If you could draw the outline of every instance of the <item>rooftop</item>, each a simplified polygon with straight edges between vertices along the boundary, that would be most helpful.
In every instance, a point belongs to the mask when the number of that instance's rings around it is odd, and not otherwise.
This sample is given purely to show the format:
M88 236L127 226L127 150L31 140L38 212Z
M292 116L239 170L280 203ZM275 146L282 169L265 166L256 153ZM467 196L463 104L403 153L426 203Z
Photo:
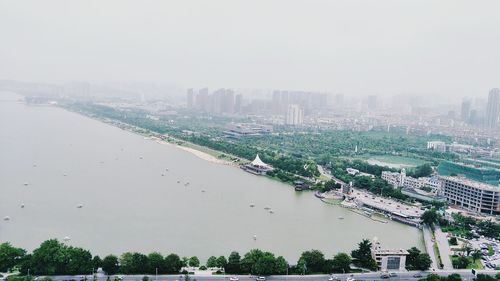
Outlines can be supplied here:
M480 182L468 179L464 177L448 176L440 176L439 178L443 180L451 181L452 182L459 183L470 186L474 188L485 190L492 191L500 192L500 188L497 186L495 186Z

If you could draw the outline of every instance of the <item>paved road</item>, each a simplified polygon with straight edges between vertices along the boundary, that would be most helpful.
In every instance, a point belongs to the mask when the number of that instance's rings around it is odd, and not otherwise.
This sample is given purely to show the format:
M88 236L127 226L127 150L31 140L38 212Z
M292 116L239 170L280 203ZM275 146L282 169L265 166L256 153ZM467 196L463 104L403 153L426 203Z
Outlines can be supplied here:
M286 276L273 276L267 277L267 280L271 280L276 281L280 280L289 281L318 281L322 280L327 281L330 275L309 275L305 276L295 275L288 275ZM472 281L473 276L470 270L441 270L439 271L419 272L424 277L430 273L435 273L444 276L454 273L459 273L464 281ZM413 277L418 272L398 272L396 277L392 277L387 281L416 281L423 277ZM364 273L352 274L352 277L356 280L367 281L381 280L381 272L375 272L373 273ZM184 281L184 275L158 275L157 277L154 275L148 275L152 281L176 281L174 280ZM225 276L197 275L190 278L203 281L229 281L229 275ZM84 278L81 276L52 276L53 279L58 281L73 280L79 281ZM121 275L124 281L142 281L143 275ZM240 281L254 281L256 276L246 276L238 276ZM334 276L339 278L339 280L344 281L351 276L350 274L335 274ZM497 272L494 271L478 271L478 273L485 273L493 275ZM97 281L105 281L107 277L98 277ZM92 280L91 276L87 276L87 280ZM110 280L114 280L113 276Z
M424 224L423 229L423 234L426 250L432 260L431 269L438 269L438 268L435 255L434 252L433 246L432 235L431 230L428 225Z
M445 233L443 233L439 225L435 225L435 236L437 244L439 249L444 270L453 270L453 266L449 256L451 255L450 248L448 242L448 240Z

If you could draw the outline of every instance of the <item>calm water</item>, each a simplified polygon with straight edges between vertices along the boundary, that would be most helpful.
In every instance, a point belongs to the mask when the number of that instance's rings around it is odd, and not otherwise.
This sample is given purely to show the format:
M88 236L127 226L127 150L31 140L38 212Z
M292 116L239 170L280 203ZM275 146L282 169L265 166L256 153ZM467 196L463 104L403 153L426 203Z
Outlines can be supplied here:
M338 251L350 251L362 239L377 236L384 246L408 248L415 245L422 248L421 234L417 229L396 223L382 224L360 216L340 207L327 205L316 199L312 193L295 193L291 187L269 179L249 174L237 168L210 163L173 146L162 145L134 134L58 108L43 106L29 106L11 101L17 97L0 93L0 218L10 215L11 221L0 221L0 242L7 241L31 250L45 239L70 237L68 244L87 248L100 255L130 251L150 252L156 250L166 254L172 252L187 256L197 255L204 260L211 255L227 255L233 250L244 252L252 248L265 249L284 256L293 264L302 251L313 248L321 249L328 257ZM270 206L276 213L270 214L263 209Z

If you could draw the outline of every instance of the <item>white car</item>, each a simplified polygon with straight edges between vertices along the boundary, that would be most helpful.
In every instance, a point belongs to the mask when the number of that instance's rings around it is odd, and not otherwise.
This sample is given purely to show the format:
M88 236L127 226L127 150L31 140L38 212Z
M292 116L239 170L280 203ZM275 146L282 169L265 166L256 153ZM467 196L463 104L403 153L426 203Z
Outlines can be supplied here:
M232 281L239 281L239 278L237 277L230 277L229 280Z
M349 277L345 280L348 281L356 281L353 277Z

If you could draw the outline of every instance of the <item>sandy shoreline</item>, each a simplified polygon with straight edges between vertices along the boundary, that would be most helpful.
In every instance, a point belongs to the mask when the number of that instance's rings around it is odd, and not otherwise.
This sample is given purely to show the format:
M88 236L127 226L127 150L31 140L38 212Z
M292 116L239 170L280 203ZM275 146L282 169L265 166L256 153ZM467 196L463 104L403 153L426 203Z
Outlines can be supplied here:
M225 160L220 159L213 156L205 152L200 151L193 148L188 147L180 145L175 145L161 140L157 140L157 142L163 145L170 145L188 152L198 157L199 158L212 163L219 164L235 166L236 165L232 162Z

